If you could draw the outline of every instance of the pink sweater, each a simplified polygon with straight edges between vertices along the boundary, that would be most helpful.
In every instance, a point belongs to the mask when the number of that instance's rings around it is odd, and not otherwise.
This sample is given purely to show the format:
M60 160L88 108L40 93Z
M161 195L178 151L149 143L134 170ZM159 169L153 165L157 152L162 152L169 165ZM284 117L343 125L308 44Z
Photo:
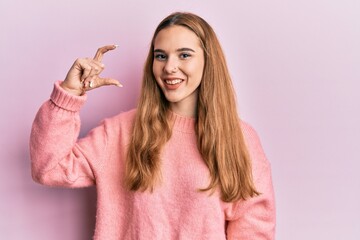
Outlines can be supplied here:
M94 239L109 240L113 239L130 240L138 239L145 240L169 240L173 239L190 240L215 240L230 239L253 240L274 239L275 221L275 208L270 166L265 156L257 135L249 125L243 123L243 130L253 163L253 175L257 190L261 192L260 196L244 201L228 203L221 201L219 191L210 196L208 192L199 192L198 189L208 186L208 170L197 148L194 126L194 119L172 114L175 122L171 139L164 147L162 155L162 181L153 193L145 192L130 192L123 187L124 166L126 151L135 114L135 110L123 113L104 121L83 139L78 139L80 127L79 110L86 100L86 96L79 97L70 95L62 89L57 82L51 95L51 99L43 104L34 121L31 136L30 145L32 164L32 175L35 181L46 185L76 188L96 185L98 194L96 226Z

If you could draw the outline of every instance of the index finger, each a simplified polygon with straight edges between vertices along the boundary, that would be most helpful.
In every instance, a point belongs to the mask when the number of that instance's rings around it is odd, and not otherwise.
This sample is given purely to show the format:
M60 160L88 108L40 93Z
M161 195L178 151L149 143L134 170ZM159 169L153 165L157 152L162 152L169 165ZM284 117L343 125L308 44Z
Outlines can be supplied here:
M116 49L118 45L108 45L104 46L98 49L95 55L94 60L101 62L103 57L103 54L111 50L112 50Z

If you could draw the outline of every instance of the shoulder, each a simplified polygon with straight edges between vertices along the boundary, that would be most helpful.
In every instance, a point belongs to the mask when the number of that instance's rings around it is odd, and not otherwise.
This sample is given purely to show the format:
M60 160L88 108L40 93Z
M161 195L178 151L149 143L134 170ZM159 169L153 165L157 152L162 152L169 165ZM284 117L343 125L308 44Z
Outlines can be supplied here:
M112 117L105 119L105 121L112 122L133 122L135 120L136 110L137 109L131 109L131 110L118 113L118 114Z
M104 124L108 130L117 132L117 130L123 130L125 129L130 130L132 127L135 120L136 110L137 109L133 109L125 112L122 112L112 117L104 119L103 124L104 122Z
M258 134L254 128L248 123L244 121L241 121L241 129L244 137L245 143L252 161L253 169L254 173L254 177L260 177L263 172L263 171L267 171L270 167L270 164L263 149L260 138Z
M135 120L136 110L137 109L131 109L131 110L123 112L120 113L111 118L107 119L110 121L114 121L127 122L133 122Z
M245 141L248 146L249 147L253 147L262 148L260 139L258 134L254 128L253 127L253 126L246 122L242 120L240 122L241 128Z

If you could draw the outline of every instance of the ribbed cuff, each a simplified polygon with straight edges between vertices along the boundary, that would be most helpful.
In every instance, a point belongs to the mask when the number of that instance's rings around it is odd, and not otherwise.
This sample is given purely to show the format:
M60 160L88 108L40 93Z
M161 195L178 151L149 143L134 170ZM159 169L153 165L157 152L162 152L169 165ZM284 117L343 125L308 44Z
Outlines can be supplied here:
M55 82L53 90L50 97L51 101L57 106L63 109L74 112L80 111L81 107L83 106L86 101L87 97L86 95L80 96L76 96L69 93L60 86L61 81L56 81L58 82Z

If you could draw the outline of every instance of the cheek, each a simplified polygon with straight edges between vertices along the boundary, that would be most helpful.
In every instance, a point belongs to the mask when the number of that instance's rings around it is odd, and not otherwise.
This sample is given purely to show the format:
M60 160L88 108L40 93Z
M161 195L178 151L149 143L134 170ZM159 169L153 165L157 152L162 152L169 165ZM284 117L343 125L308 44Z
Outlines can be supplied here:
M153 64L152 70L155 77L157 78L161 75L162 71L162 68L161 63L154 61Z
M160 78L161 77L161 73L162 71L159 65L160 64L156 64L154 63L152 68L153 74L155 78L155 80L157 83L158 84L161 86L162 82Z
M204 61L203 57L200 57L195 60L197 61L193 61L191 65L192 71L193 72L197 74L202 74L204 67Z
M197 78L199 78L199 80L201 80L203 73L204 67L204 63L200 61L198 62L195 63L197 64L193 64L191 68L192 75Z
M157 64L153 63L152 70L154 76L156 77L157 76L156 71L157 73L156 69L156 65Z
M193 62L189 62L181 66L180 69L188 75L192 75L193 76L197 75L199 71L202 67L200 63L197 61L191 61Z

